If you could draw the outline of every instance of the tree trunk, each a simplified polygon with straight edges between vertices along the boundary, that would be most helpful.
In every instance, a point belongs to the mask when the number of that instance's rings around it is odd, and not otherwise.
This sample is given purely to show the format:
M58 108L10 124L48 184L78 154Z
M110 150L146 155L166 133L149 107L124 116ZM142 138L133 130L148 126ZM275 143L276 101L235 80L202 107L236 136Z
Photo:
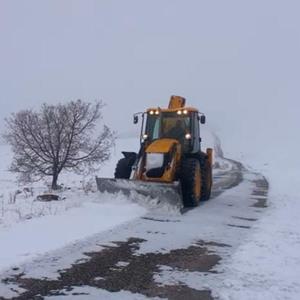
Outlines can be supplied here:
M57 182L58 178L58 173L54 173L52 179L52 186L51 186L53 190L57 190L58 188Z

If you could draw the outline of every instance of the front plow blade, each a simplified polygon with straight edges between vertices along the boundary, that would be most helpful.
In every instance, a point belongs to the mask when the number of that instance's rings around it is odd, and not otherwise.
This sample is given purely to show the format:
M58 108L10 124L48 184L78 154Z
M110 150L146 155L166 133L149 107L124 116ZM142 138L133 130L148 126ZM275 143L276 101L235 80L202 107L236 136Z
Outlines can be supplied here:
M145 197L149 197L153 199L157 199L158 206L166 204L170 205L180 211L183 207L181 187L179 182L169 183L146 182L137 180L118 179L104 178L100 178L96 177L97 186L99 191L103 193L106 192L114 194L115 193L121 192L127 196L129 196L134 192L141 195Z

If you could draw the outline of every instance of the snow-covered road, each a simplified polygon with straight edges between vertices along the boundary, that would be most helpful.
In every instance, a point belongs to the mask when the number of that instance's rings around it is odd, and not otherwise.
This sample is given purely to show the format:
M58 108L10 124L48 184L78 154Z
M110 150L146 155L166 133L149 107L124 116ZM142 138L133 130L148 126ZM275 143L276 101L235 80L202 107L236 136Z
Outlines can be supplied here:
M147 297L175 299L213 299L213 297L222 297L221 291L228 285L225 274L230 270L230 260L233 253L245 240L258 219L264 214L267 198L268 184L262 175L245 170L240 163L229 160L223 160L223 169L215 171L213 198L194 209L186 211L183 215L151 210L146 215L67 246L67 247L40 256L33 260L7 271L1 275L0 295L7 298L15 296L15 299L32 299L38 295L47 299L143 299Z
M23 189L15 180L13 175L5 170L10 160L10 153L6 147L1 153L0 170L0 202L1 206L0 225L0 260L3 267L9 267L0 274L0 299L32 299L36 294L38 299L143 299L147 297L177 299L219 299L224 300L281 299L298 300L300 293L300 277L299 192L299 171L296 164L289 174L282 171L289 158L289 152L280 152L272 162L268 164L269 151L262 152L263 157L259 160L257 154L244 156L236 153L232 156L246 164L247 170L237 161L216 159L220 168L215 169L213 199L181 215L167 207L155 208L155 203L149 203L147 199L137 197L129 199L121 195L101 195L94 190L88 178L77 177L73 174L65 174L60 180L66 185L61 194L63 201L44 203L34 201L34 197L45 190L44 182L34 185L34 196L30 196L25 190L18 195L15 203L9 203L10 197L18 189ZM111 177L116 163L122 150L129 151L138 148L138 139L118 139L114 155L101 172L101 176ZM204 139L210 147L214 144L213 134L203 131ZM73 215L77 222L78 230L69 230ZM30 239L34 238L35 247L26 242L30 228ZM269 184L257 170L266 174ZM103 207L112 208L110 216ZM219 146L215 144L216 153L221 153ZM49 236L38 235L49 230ZM257 168L253 172L251 166Z

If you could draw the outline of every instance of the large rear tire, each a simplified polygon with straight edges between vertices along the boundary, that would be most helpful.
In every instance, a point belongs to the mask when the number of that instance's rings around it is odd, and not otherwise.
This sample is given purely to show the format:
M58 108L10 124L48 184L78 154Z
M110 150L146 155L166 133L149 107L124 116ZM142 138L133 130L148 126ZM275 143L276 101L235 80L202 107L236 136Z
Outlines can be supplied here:
M131 161L127 158L121 158L118 162L116 166L116 167L114 175L116 179L129 179L131 174L132 169L132 165Z
M211 194L212 184L212 167L208 159L205 159L202 171L202 188L201 201L205 201L209 200Z
M201 169L199 160L194 158L187 158L182 161L180 176L181 186L182 187L183 203L185 207L194 207L198 205L200 200L202 187Z

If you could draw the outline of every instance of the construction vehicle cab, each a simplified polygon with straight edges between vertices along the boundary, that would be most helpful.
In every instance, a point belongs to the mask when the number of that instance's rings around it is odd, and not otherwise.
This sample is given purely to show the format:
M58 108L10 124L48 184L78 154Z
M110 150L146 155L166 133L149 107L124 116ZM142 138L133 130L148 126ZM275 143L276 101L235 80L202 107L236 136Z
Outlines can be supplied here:
M138 123L138 116L142 115L141 136L141 146L138 152L123 152L124 158L120 159L116 167L115 174L116 179L125 179L129 180L136 185L138 191L140 186L146 187L149 182L149 196L151 196L151 187L155 189L156 197L158 185L163 196L165 190L171 190L174 186L174 193L168 193L168 202L172 202L175 198L185 206L194 206L198 205L199 201L209 199L212 185L212 149L207 149L206 153L201 151L200 124L205 124L205 116L194 108L185 106L185 98L178 96L172 96L170 100L168 108L148 108L146 112L140 113L134 115L134 123ZM105 185L98 177L97 181L100 191Z
M172 110L163 110L159 108L155 110L151 109L147 111L146 116L146 121L145 130L141 138L142 141L146 143L150 143L158 139L168 138L177 140L181 145L183 153L196 153L200 151L200 130L199 126L200 116L198 112L193 109L189 108ZM202 117L202 121L204 120Z

